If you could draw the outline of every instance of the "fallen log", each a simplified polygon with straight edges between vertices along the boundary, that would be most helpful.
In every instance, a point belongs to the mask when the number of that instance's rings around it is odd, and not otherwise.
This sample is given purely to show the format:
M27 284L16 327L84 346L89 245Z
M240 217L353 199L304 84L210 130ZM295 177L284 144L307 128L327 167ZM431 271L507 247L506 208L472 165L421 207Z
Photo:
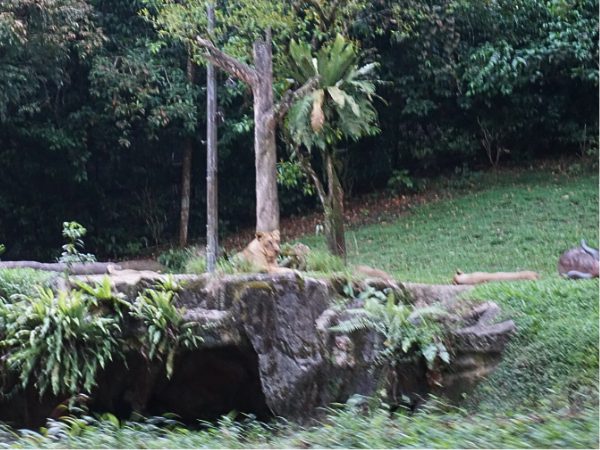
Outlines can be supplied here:
M107 262L73 263L69 265L65 263L43 263L35 261L2 261L0 264L0 269L29 268L38 270L60 272L67 272L73 275L85 275L108 274L110 270L118 270L122 268L115 263Z
M458 270L453 279L453 284L468 285L485 283L491 281L505 281L528 280L538 280L540 275L535 272L531 271L507 272L483 272L463 273Z

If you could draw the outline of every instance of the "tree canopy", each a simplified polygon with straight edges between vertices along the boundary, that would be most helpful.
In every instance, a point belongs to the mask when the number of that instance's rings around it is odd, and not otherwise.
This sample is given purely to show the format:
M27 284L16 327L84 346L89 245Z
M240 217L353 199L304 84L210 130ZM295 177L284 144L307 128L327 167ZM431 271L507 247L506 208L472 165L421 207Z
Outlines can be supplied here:
M175 241L179 224L179 204L184 146L191 140L196 154L203 155L205 120L204 74L199 70L192 82L187 77L188 56L200 65L206 52L196 41L198 35L245 64L252 64L252 44L270 28L273 41L274 102L279 102L288 88L299 88L291 79L289 57L294 42L309 47L313 56L332 43L338 34L351 41L360 56L360 65L378 63L376 94L385 101L374 103L381 133L354 141L353 136L342 136L345 167L340 177L347 196L383 187L399 171L414 179L435 174L504 163L521 164L538 157L583 155L597 152L598 33L597 0L427 0L330 1L300 0L270 2L259 0L216 1L217 29L211 36L206 31L205 2L187 0L8 0L0 2L0 241L6 248L3 259L55 259L60 253L62 222L74 220L87 226L87 249L101 257L117 257ZM252 89L221 70L218 85L220 211L221 231L226 233L255 223ZM193 160L190 211L190 238L201 239L205 229L205 158ZM283 187L279 199L283 215L314 207L317 198ZM278 158L286 157L285 135L276 134ZM314 161L316 171L322 171L324 162Z

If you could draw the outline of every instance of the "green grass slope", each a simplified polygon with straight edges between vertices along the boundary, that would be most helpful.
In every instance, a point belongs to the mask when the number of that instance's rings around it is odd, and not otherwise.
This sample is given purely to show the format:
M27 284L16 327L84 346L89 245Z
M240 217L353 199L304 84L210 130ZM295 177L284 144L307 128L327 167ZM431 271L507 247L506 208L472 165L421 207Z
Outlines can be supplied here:
M382 223L348 231L346 235L350 264L365 264L388 271L400 280L445 283L450 282L457 268L465 272L480 271L507 271L530 270L538 271L544 278L556 276L556 266L559 255L568 248L577 245L583 237L591 244L598 243L598 175L575 177L554 174L550 171L504 171L484 175L479 181L479 190L471 193L450 192L451 199L422 206L390 223ZM317 249L324 248L323 238L308 235L302 241Z

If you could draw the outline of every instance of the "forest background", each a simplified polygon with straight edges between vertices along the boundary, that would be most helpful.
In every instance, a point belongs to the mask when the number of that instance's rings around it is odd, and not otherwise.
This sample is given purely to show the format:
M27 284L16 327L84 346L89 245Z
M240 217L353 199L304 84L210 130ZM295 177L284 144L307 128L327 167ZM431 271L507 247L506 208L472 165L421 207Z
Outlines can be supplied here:
M152 1L132 0L12 0L0 2L0 242L6 246L5 259L54 259L60 251L62 222L71 219L87 226L86 249L105 259L147 252L177 242L181 199L182 167L186 147L193 150L190 202L190 240L202 242L206 225L205 70L191 66L188 52L179 41L166 39L140 11L152 11ZM381 189L408 191L423 189L430 178L447 173L467 174L479 168L506 164L526 166L536 159L554 157L582 158L583 164L598 160L598 1L588 0L514 0L482 1L454 0L381 0L366 2L341 2L346 7L354 6L353 15L343 31L360 49L362 64L377 63L378 133L355 142L341 142L336 150L341 154L340 178L347 198ZM252 94L246 86L220 71L218 75L219 215L221 235L255 224ZM278 135L279 170L287 185L279 188L282 215L298 214L316 208L318 199L289 182L295 168L284 162L289 152L284 133ZM285 2L300 11L313 10L320 2L293 0ZM295 32L288 29L290 39L279 39L273 54L284 55ZM281 95L287 86L279 82L275 95ZM340 2L324 2L330 8Z

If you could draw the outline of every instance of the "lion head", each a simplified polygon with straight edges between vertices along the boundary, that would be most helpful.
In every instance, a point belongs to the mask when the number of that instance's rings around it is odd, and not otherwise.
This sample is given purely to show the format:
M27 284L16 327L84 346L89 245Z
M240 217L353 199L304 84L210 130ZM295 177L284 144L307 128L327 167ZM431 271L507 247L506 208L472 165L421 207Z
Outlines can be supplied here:
M280 251L280 235L279 230L275 230L271 232L256 231L256 238L261 245L262 251L266 258L269 263L274 263L279 255Z

